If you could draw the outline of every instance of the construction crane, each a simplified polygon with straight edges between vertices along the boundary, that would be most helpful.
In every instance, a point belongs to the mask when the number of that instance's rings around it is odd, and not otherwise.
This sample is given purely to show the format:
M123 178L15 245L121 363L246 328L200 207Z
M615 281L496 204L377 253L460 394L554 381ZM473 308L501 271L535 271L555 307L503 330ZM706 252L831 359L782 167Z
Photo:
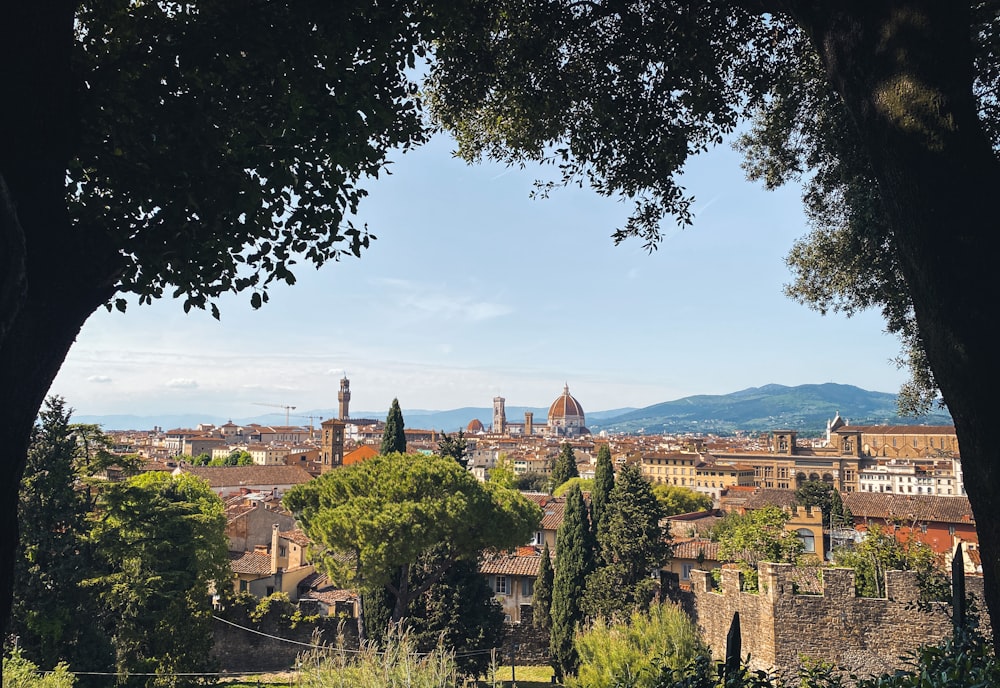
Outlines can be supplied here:
M310 421L309 427L311 435L313 431L313 423L314 419L321 421L323 420L323 416L302 415L300 416L294 416L294 417L302 419L308 418Z
M289 414L290 410L295 410L296 406L291 405L287 405L264 403L260 403L256 402L253 404L257 405L273 407L278 408L283 408L285 411L286 421L285 425L288 426L289 424Z

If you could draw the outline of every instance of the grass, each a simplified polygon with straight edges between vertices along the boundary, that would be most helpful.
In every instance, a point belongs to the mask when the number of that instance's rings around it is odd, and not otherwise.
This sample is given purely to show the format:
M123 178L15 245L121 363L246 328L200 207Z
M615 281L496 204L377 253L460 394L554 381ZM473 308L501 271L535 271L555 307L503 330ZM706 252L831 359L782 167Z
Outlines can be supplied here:
M228 688L287 688L298 684L295 671L277 674L263 674L259 676L241 676L220 680ZM552 668L548 666L515 666L514 672L517 688L551 688L553 672ZM481 680L475 684L479 688L511 688L511 666L499 666L495 674L486 680Z
M552 686L553 669L549 666L514 666L514 675L517 688L540 688ZM493 681L480 681L477 685L486 688L509 688L511 684L511 666L498 666L495 673L492 677Z

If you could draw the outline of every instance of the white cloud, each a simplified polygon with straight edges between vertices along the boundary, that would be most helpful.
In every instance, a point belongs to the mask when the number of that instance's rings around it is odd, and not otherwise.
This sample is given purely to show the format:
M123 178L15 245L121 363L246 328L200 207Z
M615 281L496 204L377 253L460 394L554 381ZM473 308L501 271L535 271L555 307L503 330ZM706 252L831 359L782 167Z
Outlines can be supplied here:
M198 387L198 384L196 380L185 378L175 378L170 380L166 384L167 387L179 389L193 389Z
M380 278L376 283L396 292L394 302L403 310L419 311L422 318L435 317L447 320L459 320L467 322L481 322L504 316L513 312L513 308L505 304L493 301L477 299L473 296L465 293L460 294L439 286L423 284L415 281L395 278Z
M112 378L108 376L104 375L92 375L86 378L88 382L103 384L112 382Z

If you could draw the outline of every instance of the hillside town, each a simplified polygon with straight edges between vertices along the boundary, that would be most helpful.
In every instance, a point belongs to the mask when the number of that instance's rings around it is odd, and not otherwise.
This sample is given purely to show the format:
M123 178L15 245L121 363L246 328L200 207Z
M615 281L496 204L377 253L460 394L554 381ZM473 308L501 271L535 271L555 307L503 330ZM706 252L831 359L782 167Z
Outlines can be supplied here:
M593 484L601 452L609 454L614 473L635 471L655 490L681 488L703 499L698 510L669 514L664 525L671 554L655 575L659 598L678 600L691 609L705 640L718 658L724 651L728 617L748 605L743 576L711 531L725 516L778 508L784 515L783 527L795 540L803 567L777 562L760 564L759 579L784 590L784 582L841 608L872 603L855 592L853 579L833 577L833 553L863 541L869 531L888 533L900 543L920 543L933 555L935 568L946 573L958 551L971 590L982 586L976 523L965 493L955 428L936 426L855 426L834 411L822 439L802 439L792 430L773 430L751 437L593 435L587 428L585 410L566 385L550 406L546 418L507 419L504 398L494 397L492 419L470 419L464 431L449 434L434 429L404 428L406 454L415 457L439 454L444 442L461 439L467 471L484 483L505 475L542 513L529 539L508 550L483 552L477 564L501 608L507 631L504 651L529 664L550 660L545 629L533 624L535 589L545 556L558 569L557 537L566 507L567 494L554 493L551 479L561 453L569 452L575 463L572 474L584 487ZM340 381L339 416L306 426L214 425L146 431L108 431L115 453L140 457L141 471L194 476L205 481L224 504L232 590L262 599L279 593L301 609L320 616L356 620L360 613L360 594L349 586L339 586L314 555L316 546L281 500L293 488L377 458L387 420L351 418L349 379ZM895 654L947 636L948 621L940 612L936 619L909 618L915 627L891 643L862 642L859 647L843 647L842 634L816 646L813 658L840 662L854 651L853 671L874 673L891 667ZM755 619L771 618L768 643L753 645L755 666L772 671L800 669L797 637L786 634L784 612L772 604L767 613L752 611ZM818 506L803 504L802 488L814 484L840 497L847 518L836 519ZM908 618L903 610L914 591L896 577L878 596L898 602L897 621ZM854 623L874 626L838 629L852 637L876 637L882 622L861 622L876 613L859 612ZM110 465L99 476L109 481L122 479L121 467ZM243 465L223 465L234 455L244 456Z

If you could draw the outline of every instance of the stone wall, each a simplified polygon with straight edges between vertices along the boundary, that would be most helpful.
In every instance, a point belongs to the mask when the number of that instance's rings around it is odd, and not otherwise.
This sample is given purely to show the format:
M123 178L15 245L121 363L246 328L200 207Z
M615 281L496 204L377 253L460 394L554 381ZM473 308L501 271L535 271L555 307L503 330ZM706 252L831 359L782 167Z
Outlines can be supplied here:
M500 654L504 661L508 661L512 654L517 664L526 665L546 665L550 663L549 642L549 631L533 626L533 607L529 604L520 604L520 623L506 624L506 632Z
M309 645L318 644L336 645L339 633L343 635L343 646L354 650L358 647L356 623L351 618L341 624L337 618L325 617L317 623L301 623L291 630L287 625L271 622L267 618L258 626L246 619L238 619L229 623L216 619L214 623L214 643L213 654L218 661L220 670L231 673L268 672L279 672L294 668L299 655L310 650Z
M886 576L887 598L873 599L856 597L853 570L830 568L821 569L821 587L818 594L798 594L802 587L793 565L764 563L759 565L759 593L740 592L742 574L736 569L722 569L721 591L712 590L709 572L692 571L692 591L684 602L716 658L721 659L725 651L727 634L734 612L740 612L743 657L750 653L752 668L788 673L796 672L805 658L829 662L862 676L874 675L900 667L900 657L923 645L939 643L951 634L950 606L946 603L917 604L919 593L916 577L912 572L889 571ZM966 576L966 592L977 598L982 609L983 589L982 578Z

